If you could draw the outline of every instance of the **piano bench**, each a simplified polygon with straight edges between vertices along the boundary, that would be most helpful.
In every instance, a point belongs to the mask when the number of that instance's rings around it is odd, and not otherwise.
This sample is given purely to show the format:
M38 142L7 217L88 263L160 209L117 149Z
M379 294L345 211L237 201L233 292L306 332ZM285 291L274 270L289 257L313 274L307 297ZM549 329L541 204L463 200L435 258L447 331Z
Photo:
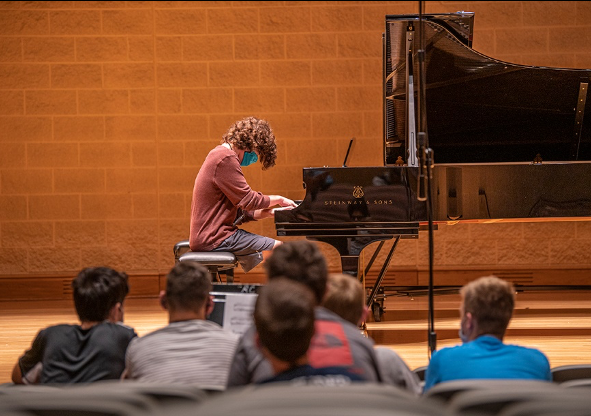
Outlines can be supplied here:
M182 240L175 244L173 250L174 255L175 259L175 264L179 262L179 257L184 253L191 250L190 249L189 240Z
M222 280L220 274L226 274L226 283L229 284L233 283L234 277L234 268L237 267L238 263L236 256L230 252L197 252L187 251L177 257L179 262L188 261L196 262L208 268L208 269L212 276L212 281L222 283Z

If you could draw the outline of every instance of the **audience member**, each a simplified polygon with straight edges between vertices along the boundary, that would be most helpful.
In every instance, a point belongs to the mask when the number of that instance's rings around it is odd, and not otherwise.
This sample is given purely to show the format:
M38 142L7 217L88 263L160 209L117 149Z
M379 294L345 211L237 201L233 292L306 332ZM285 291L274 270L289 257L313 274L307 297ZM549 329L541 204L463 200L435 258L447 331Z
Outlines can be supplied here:
M349 371L368 381L378 382L382 380L372 341L361 334L358 328L320 305L325 294L328 271L326 261L322 253L315 243L307 240L298 240L282 244L276 248L264 264L269 282L278 277L284 277L304 284L314 292L316 305L315 312L315 333L308 352L309 365L318 368L322 367L343 366ZM240 339L230 372L228 386L238 386L260 381L273 376L273 370L269 362L263 356L255 344L255 331L254 324Z
M203 388L222 391L226 386L230 364L239 338L216 323L205 320L213 310L213 299L210 293L212 289L210 274L204 266L193 262L181 262L174 266L167 275L166 290L160 293L161 306L168 311L169 325L132 341L127 352L125 378L154 382L188 383L197 385Z
M64 324L47 327L38 333L31 346L17 362L12 373L12 379L15 384L52 383L85 383L110 379L118 379L124 371L126 350L130 342L136 335L134 330L122 324L124 313L123 302L129 290L127 275L106 267L84 268L72 282L74 303L81 325L70 325ZM32 369L39 369L38 373Z
M364 322L368 315L369 310L365 305L365 297L363 285L358 280L353 278L349 275L341 274L330 274L328 278L326 294L323 301L322 306L335 313L354 325L359 326ZM393 350L387 347L375 346L376 355L383 379L383 383L394 385L410 391L415 395L419 395L422 391L421 382L418 376L413 372L409 368L399 355Z
M544 354L538 350L514 345L504 344L503 339L514 309L514 290L511 284L494 276L486 276L471 282L461 289L462 302L460 308L460 337L463 342L460 346L444 348L434 353L427 368L424 391L441 382L463 379L526 379L551 380L551 374L548 360Z
M257 345L271 365L276 375L260 382L261 384L271 382L290 381L297 384L328 385L332 386L337 385L349 384L353 381L364 381L361 377L347 371L345 367L334 367L314 368L308 363L307 353L315 328L314 310L316 303L313 293L309 288L302 284L283 277L271 280L261 291L258 296L255 307L254 315Z

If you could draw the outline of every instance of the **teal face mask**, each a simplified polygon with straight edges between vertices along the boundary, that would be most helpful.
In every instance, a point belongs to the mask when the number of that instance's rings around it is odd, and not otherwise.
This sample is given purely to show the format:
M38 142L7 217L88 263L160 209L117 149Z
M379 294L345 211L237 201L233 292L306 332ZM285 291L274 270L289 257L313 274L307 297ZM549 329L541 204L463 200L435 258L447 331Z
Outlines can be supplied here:
M245 167L257 162L258 158L256 152L244 152L244 155L242 160L240 164L241 166Z

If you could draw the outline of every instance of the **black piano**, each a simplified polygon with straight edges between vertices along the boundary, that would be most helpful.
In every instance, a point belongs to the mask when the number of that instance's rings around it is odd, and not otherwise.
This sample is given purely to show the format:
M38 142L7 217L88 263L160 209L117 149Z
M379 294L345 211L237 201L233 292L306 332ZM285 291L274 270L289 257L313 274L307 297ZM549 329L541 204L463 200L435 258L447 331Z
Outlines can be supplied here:
M383 166L303 168L303 180L306 194L300 205L292 210L276 212L275 221L278 236L302 236L329 244L336 248L341 256L343 272L359 276L359 256L364 247L374 242L395 239L390 256L400 238L417 238L427 222L427 203L418 197L422 158L417 143L419 51L424 44L427 139L427 147L433 149L434 163L432 167L431 198L433 223L468 222L591 220L591 103L587 93L591 70L542 67L513 64L488 57L472 49L474 13L459 12L451 14L386 16L386 26L383 38L384 54L383 100L384 118ZM422 28L423 44L419 43Z

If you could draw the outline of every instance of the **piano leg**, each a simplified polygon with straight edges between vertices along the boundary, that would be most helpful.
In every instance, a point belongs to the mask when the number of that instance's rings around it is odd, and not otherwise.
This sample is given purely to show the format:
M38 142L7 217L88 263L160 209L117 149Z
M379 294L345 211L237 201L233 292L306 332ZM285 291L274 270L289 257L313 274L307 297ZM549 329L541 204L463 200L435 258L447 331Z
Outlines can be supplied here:
M366 266L364 273L365 277L368 274L372 266L384 245L385 241L380 241L380 242L370 260ZM362 275L359 280L362 281Z
M341 255L342 273L351 275L356 278L358 277L359 255Z
M372 257L365 273L369 272L369 266L373 263L384 244L384 240L395 239L375 283L371 293L367 299L366 305L374 312L374 317L376 321L380 321L383 313L383 298L379 303L375 301L376 295L381 288L381 284L384 276L389 266L392 256L402 235L394 235L383 238L375 239L365 237L361 238L357 237L340 238L328 237L314 237L316 238L306 237L309 239L323 242L333 246L339 253L341 260L342 272L362 281L362 276L359 275L359 256L364 247L376 241L380 241L379 245ZM382 288L381 293L384 293Z
M392 246L390 250L379 274L377 278L373 288L367 300L366 304L372 311L374 316L374 320L377 322L381 321L381 317L383 313L383 298L377 303L375 299L378 292L381 289L381 293L383 293L383 289L381 288L381 284L388 268L392 257L398 243L401 237L398 234L395 238Z
M337 237L307 237L308 239L322 242L333 246L339 253L341 261L342 273L351 275L362 281L362 276L359 275L359 257L363 249L368 245L375 242L380 241L380 245L374 254L370 262L370 265L374 261L385 240L388 240L397 236L388 236L375 238L370 235L366 236L348 237L339 238Z

